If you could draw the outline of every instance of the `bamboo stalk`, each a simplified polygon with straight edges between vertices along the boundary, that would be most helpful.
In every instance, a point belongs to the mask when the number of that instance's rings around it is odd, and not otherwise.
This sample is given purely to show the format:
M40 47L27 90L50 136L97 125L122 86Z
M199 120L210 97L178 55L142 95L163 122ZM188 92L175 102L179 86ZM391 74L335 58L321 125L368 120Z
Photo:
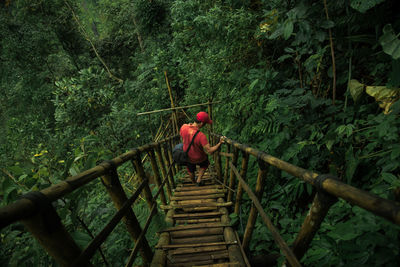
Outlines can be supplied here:
M146 180L147 178L142 164L140 158L139 154L138 157L133 160L132 161L140 182L142 182ZM147 184L144 189L144 195L147 203L149 207L149 209L151 209L153 204L153 199L151 191L149 185Z
M312 204L307 215L292 247L293 251L297 258L301 259L306 252L312 240L319 228L321 224L328 212L330 208L334 203L334 201L331 201L332 197L322 192L318 192L315 196Z
M128 230L132 230L132 234L134 237L135 242L137 242L141 232L140 226L137 221L131 220L134 216L131 206L136 200L148 181L144 180L132 196L124 202L117 212L110 221L103 229L90 243L76 260L74 261L73 266L82 266L82 264L90 259L94 254L100 245L104 242L111 232L125 215L125 218L132 217L125 221L132 224L127 224ZM143 260L148 263L151 262L152 254L151 250L148 246L147 241L143 240L143 244L142 248L146 251L146 244L149 250L143 254ZM117 200L114 194L115 205L119 205L121 200L122 196L119 196ZM117 181L113 180L113 184L110 186L114 186ZM129 216L128 214L133 214L133 216Z
M165 166L171 166L172 164L171 158L169 157L168 150L165 145L164 147L163 145L162 150L162 151L164 155L164 160ZM175 188L176 184L175 186L174 175L175 175L173 170L171 168L172 174L172 176L168 176L170 186L172 187L170 188Z
M236 195L235 204L234 213L239 214L241 199L242 201L243 189L241 183L239 182ZM242 161L241 170L240 174L244 181L245 179L246 181L247 167L248 169L249 154L248 154L245 152L243 152L243 156Z
M145 239L145 235L151 222L152 218L157 212L157 204L158 203L154 202L149 215L144 226L142 231L140 234L130 255L127 264L124 266L127 267L133 266L132 265L136 257L138 251L141 246L142 243Z
M174 134L179 134L178 124L177 121L177 117L176 113L175 106L172 95L172 90L170 86L167 74L167 71L164 71L166 83L167 85L170 98L171 103L171 107L173 110L173 115L172 113L173 120L175 124L173 125L175 126L174 130Z
M220 152L216 152L221 156L223 156L232 158L234 155L233 153Z
M280 248L282 252L291 265L292 266L301 266L291 249L288 246L285 241L284 241L271 221L264 211L257 197L250 188L240 176L236 168L231 164L231 168L234 170L235 174L242 184L243 188L248 194L253 203L260 215L263 221L271 232L271 233L277 244ZM245 248L243 239L242 246L244 250Z
M235 178L234 172L231 168L230 172L230 176L229 187L233 190L235 190L235 183L236 179ZM236 167L238 159L238 149L234 148L233 155L232 159L231 164ZM232 201L233 197L233 191L229 191L228 193L227 202Z
M215 156L215 160L216 170L217 177L219 181L222 181L223 177L222 179L222 165L220 152L217 152Z
M160 199L162 204L166 206L167 202L163 187L161 184L161 179L159 170L157 164L154 151L152 150L151 149L148 153L153 171L155 182L158 188L162 188L161 190Z
M229 170L229 157L225 157L225 165L224 176L223 183L226 187L227 185ZM227 153L231 152L230 151L231 146L229 145L226 146Z
M167 176L166 169L164 160L163 159L162 153L159 145L155 147L156 155L159 163L163 178L164 180ZM166 185L167 193L170 200L172 196L171 185L169 181L169 178L167 178Z
M182 109L193 108L191 107L206 106L210 104L210 103L208 102L204 103L189 105L180 107L170 108L162 109L146 112L138 113L137 116L150 114L162 112L167 111ZM212 102L211 104L217 104L222 102L220 101L214 101L216 102Z
M258 216L257 209L254 204L253 204L251 208L244 234L242 244L242 246L245 251L248 249L249 245L252 235L257 216ZM264 183L267 173L267 171L265 167L260 165L258 172L257 178L256 187L254 195L255 195L257 199L261 199L263 192ZM233 165L231 164L232 171L234 172ZM260 164L265 164L264 162Z
M103 183L115 206L117 210L121 210L125 205L125 203L128 203L128 199L117 176L113 173L105 175L102 179ZM128 231L132 238L134 242L136 242L142 230L138 220L136 216L131 208L125 208L128 209L123 219ZM142 247L141 252L144 262L151 263L152 253L150 246L147 241L144 241ZM148 180L147 179L140 184L131 198L130 197L131 201L136 199L135 196L139 196L141 192Z
M35 238L40 244L55 260L60 266L70 266L72 260L76 258L81 254L81 250L69 234L65 228L52 205L50 203L47 208L31 217L28 219L21 221L26 228ZM83 262L82 266L92 266L88 260Z

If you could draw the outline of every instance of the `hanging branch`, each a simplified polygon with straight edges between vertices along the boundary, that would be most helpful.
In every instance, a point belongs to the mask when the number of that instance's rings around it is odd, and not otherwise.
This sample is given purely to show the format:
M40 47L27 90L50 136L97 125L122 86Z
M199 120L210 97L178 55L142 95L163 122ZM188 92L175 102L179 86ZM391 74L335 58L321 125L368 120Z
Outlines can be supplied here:
M78 30L81 32L84 37L90 44L96 56L100 61L106 70L110 77L110 78L114 79L120 83L123 83L123 80L119 78L112 74L110 70L104 61L99 54L96 48L91 40L89 36L86 32L84 28L79 21L79 20L74 11L70 5L67 0L65 0L65 3L70 10L78 26Z
M335 105L336 91L336 68L334 50L333 41L332 37L332 33L331 28L328 29L329 35L330 43L332 62L333 81L332 88L332 101L333 105ZM324 0L324 7L327 20L329 21L329 16L327 6L327 2L328 1Z

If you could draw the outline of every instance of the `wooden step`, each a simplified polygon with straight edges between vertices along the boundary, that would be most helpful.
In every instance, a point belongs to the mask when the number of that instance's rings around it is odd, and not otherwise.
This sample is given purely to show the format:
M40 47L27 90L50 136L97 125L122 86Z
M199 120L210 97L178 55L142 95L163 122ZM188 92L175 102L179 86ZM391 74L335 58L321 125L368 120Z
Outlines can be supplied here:
M221 212L205 212L203 213L191 213L179 214L175 214L174 213L173 218L202 218L214 216L220 216L224 214Z
M171 244L187 244L202 243L220 242L224 241L224 236L222 235L213 235L209 236L195 237L179 238L175 238L171 239Z
M223 193L219 193L217 194L212 194L196 195L192 196L188 195L184 196L174 196L170 199L173 201L191 200L204 199L215 199L222 198L226 195Z
M170 250L168 253L168 255L173 255L190 254L203 252L207 252L222 251L227 250L227 246L225 245L214 245L216 246L212 246L185 248L181 248Z
M208 252L192 254L180 255L175 255L173 259L175 263L193 262L205 260L211 260L228 259L229 257L228 251L216 251L214 252Z
M178 197L187 196L203 195L214 194L225 193L228 191L223 189L208 188L204 188L201 186L199 186L198 185L197 190L183 191L178 191L174 193L174 196Z
M198 219L178 219L177 218L176 223L181 225L184 224L193 224L206 223L215 222L219 222L222 220L219 218L202 218Z
M213 189L223 189L223 187L219 185L206 185L200 186L193 185L189 186L178 186L175 190L175 192L192 191L204 190Z
M218 227L216 228L212 228L192 229L182 230L170 232L171 239L172 238L186 238L203 236L220 235L222 235L224 232L224 228L222 227Z
M228 262L224 263L210 264L203 265L203 264L199 265L195 264L197 265L192 265L192 267L241 267L240 263L238 262Z

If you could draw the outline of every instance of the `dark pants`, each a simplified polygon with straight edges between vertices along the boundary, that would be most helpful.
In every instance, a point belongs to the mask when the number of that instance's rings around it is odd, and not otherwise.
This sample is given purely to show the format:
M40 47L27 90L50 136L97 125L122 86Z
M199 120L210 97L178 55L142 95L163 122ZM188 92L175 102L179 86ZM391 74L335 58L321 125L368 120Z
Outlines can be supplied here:
M195 173L196 167L196 165L198 165L203 169L207 169L209 165L209 161L207 158L206 160L200 163L187 163L187 168L188 172L193 173Z

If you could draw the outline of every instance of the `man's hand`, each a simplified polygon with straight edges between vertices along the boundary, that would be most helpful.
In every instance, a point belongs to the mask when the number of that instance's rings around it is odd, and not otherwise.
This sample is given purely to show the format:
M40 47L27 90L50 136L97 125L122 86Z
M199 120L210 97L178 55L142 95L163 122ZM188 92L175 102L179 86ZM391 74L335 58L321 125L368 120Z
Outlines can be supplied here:
M221 144L225 143L225 138L227 137L223 136L221 137L220 138L219 144L220 143Z

